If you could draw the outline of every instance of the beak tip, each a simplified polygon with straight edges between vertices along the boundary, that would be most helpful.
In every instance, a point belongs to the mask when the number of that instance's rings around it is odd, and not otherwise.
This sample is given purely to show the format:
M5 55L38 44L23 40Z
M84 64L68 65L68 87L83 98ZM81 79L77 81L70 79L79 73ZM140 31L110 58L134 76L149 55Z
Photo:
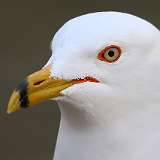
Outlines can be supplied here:
M16 111L20 108L20 104L19 99L20 99L19 92L20 91L14 90L10 98L9 102L7 106L6 113L9 114L10 114Z
M7 114L11 114L12 112L9 108L9 106L6 111Z
M11 105L10 107L10 104L7 108L6 113L9 114L10 114L20 109L19 105L18 104L13 106Z
M10 111L6 111L7 114L11 114L11 112Z

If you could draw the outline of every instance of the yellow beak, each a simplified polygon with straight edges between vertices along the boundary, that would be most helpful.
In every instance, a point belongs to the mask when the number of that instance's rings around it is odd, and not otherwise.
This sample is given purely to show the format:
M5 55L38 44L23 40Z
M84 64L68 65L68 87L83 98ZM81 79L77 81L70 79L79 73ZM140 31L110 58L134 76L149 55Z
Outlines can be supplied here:
M50 76L51 66L49 66L45 68L30 75L21 83L18 86L13 92L10 98L7 110L7 113L11 113L16 111L20 109L21 108L27 108L32 106L38 103L55 97L60 96L60 92L66 88L70 87L72 85L76 83L72 80L64 80L55 78Z

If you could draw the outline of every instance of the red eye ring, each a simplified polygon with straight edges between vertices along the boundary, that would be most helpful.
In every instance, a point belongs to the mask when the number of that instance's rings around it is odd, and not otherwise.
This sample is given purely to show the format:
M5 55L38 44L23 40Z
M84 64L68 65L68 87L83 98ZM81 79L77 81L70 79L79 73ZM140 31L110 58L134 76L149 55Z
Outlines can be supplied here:
M110 45L104 48L104 49L100 51L97 57L99 60L104 61L110 63L112 63L116 61L120 58L121 54L121 48L118 46L114 45ZM105 55L107 52L108 51L111 49L116 49L118 53L118 54L115 58L115 59L109 60L108 61L106 57L105 59Z

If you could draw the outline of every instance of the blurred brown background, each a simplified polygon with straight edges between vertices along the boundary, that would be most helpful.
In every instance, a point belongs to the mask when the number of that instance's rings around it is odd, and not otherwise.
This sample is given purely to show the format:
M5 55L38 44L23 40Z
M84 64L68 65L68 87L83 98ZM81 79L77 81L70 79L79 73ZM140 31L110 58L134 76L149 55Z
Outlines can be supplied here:
M160 26L159 16L159 0L153 1L142 1L136 0L132 1L102 0L67 0L69 1L61 0L47 0L43 1L37 0L25 0L27 1L19 0L10 1L6 0L1 0L0 3L0 105L1 109L0 122L0 160L52 160L58 130L60 114L56 105L53 101L43 103L33 108L26 110L22 110L16 113L9 115L5 113L7 102L12 90L25 76L42 67L47 61L51 54L50 47L50 42L54 34L63 23L76 16L91 12L113 10L131 13L144 18L150 21L158 27Z

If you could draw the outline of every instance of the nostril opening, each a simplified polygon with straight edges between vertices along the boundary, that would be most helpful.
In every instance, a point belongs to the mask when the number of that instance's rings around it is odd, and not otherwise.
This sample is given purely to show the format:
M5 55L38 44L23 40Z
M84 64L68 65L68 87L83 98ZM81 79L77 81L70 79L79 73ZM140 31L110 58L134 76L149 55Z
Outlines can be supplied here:
M39 85L45 81L46 80L42 80L40 81L36 82L32 85Z

